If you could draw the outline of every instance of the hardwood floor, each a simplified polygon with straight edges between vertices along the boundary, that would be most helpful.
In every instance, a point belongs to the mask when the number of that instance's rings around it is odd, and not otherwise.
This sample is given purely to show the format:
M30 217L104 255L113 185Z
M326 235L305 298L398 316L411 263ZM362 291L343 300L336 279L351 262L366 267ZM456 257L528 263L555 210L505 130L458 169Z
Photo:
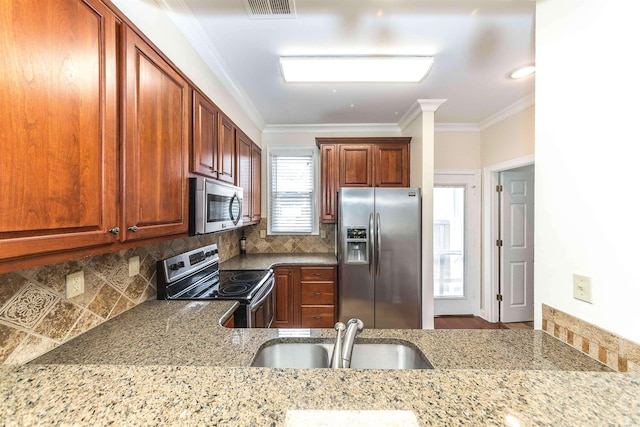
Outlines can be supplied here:
M437 329L533 329L533 322L507 323L491 323L479 317L470 315L466 316L436 316L434 319L434 328Z

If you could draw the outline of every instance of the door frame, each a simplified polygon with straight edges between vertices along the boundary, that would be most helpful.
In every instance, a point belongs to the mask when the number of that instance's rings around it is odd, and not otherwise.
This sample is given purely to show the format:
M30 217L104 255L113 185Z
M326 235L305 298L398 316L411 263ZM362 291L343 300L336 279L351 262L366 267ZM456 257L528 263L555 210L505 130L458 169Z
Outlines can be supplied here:
M481 258L481 239L482 235L481 220L481 171L477 169L463 169L459 170L451 169L436 169L434 172L434 188L437 184L438 180L437 176L465 176L471 182L466 193L465 210L465 219L466 223L465 228L465 279L468 291L470 286L474 286L474 296L472 299L473 311L472 315L479 315L482 295ZM435 297L434 299L434 314L435 312Z
M500 254L495 243L499 236L499 224L498 219L499 215L499 197L495 189L499 182L499 176L500 172L524 166L534 165L535 155L528 155L488 166L483 169L483 174L482 217L482 284L480 317L492 323L498 322L499 316L499 306L497 301L499 274L497 259Z

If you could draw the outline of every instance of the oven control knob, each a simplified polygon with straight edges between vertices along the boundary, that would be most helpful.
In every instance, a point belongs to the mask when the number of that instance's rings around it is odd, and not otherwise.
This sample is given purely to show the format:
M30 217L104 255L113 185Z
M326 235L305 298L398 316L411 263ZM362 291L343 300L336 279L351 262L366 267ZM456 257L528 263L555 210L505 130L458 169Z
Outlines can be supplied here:
M184 267L185 265L183 261L180 261L180 262L170 265L169 269L170 268L172 270L177 270Z

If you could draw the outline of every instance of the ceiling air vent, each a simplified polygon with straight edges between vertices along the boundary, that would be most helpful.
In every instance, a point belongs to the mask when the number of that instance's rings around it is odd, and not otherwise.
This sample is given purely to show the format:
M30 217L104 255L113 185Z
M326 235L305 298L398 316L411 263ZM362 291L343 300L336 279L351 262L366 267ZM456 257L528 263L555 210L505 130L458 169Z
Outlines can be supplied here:
M291 18L295 18L296 14L294 0L244 0L245 5L249 17L253 19L270 19Z

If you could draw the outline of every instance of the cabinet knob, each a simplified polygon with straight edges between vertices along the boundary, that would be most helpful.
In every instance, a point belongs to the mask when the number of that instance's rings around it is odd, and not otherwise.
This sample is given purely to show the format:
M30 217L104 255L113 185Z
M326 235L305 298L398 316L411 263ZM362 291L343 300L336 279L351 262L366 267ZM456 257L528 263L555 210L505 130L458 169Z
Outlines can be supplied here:
M120 232L120 228L119 227L115 227L108 230L108 231L113 234L116 235Z
M132 226L127 229L132 232L136 232L138 231L138 227L136 226Z

